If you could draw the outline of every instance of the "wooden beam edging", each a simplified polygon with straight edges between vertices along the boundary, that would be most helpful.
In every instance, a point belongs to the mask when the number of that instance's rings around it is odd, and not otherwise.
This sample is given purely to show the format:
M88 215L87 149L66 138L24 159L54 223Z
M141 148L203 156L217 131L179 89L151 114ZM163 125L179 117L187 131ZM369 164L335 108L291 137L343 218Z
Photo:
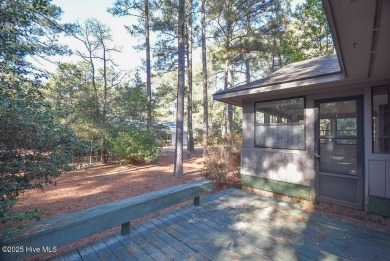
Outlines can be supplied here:
M199 204L199 195L212 191L212 182L208 180L200 180L137 196L74 212L46 220L39 221L27 226L22 232L15 233L14 237L1 245L0 260L16 260L28 256L44 252L50 252L53 248L58 250L58 247L66 244L106 230L118 225L122 225L121 232L125 233L129 231L129 221L140 218L157 211L193 198L195 206ZM19 252L15 251L18 247Z

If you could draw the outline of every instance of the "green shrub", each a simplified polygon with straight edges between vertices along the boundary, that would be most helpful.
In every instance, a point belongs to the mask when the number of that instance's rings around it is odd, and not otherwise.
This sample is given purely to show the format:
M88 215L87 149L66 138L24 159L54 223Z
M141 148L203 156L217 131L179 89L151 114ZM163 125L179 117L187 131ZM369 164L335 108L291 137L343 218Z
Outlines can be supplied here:
M159 157L163 143L163 137L161 131L152 128L147 130L131 129L125 131L119 132L118 136L111 140L111 153L116 155L118 157L123 161L130 163L138 163L151 162L155 161Z
M41 100L38 92L34 93L32 89L24 88L16 84L13 86L5 85L0 88L0 194L0 222L4 223L15 220L32 219L39 219L42 213L37 211L17 212L11 211L20 194L32 189L42 189L44 184L48 184L53 183L52 178L59 176L61 172L69 170L68 162L70 162L74 143L74 135L69 129L54 120L57 116L56 112L51 109L49 105L45 103ZM4 235L0 235L0 241L4 240Z

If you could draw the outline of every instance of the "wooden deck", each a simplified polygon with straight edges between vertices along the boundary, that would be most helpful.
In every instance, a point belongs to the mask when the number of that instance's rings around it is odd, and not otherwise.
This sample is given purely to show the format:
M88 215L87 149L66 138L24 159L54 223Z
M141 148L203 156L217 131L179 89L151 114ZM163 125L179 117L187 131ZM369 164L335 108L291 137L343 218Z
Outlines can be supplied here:
M130 235L124 236L117 234L110 236L85 247L55 258L55 260L201 260L377 260L390 260L390 234L366 229L353 225L329 219L316 215L300 212L298 204L288 203L258 195L249 192L233 189L225 190L202 199L200 206L189 205L141 224L132 227Z

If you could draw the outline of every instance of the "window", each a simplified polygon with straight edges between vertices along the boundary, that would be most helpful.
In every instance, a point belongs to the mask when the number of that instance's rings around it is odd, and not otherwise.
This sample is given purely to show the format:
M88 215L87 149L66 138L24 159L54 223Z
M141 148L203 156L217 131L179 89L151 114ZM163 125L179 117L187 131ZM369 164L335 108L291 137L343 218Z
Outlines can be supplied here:
M305 149L305 126L304 115L305 101L304 97L299 97L295 98L260 102L255 103L255 146L260 147L276 148L295 149Z
M389 134L389 86L381 86L379 87L374 87L372 90L372 120L373 142L373 153L379 153L386 154L390 153Z

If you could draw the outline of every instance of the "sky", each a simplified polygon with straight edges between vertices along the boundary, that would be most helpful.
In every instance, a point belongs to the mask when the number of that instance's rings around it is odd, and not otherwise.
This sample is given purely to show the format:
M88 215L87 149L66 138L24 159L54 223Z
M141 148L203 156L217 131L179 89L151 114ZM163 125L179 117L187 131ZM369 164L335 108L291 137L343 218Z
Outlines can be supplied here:
M114 42L115 45L122 48L122 53L112 53L113 59L120 68L124 70L131 70L141 65L141 59L144 55L142 51L138 52L131 46L138 44L138 39L130 35L125 28L124 25L128 25L132 23L132 18L128 16L126 17L122 17L114 16L106 11L109 7L113 6L115 0L53 0L52 3L60 7L63 12L61 22L66 23L73 23L78 21L82 24L87 18L96 18L103 23L107 25L111 28ZM60 39L61 42L68 45L71 49L76 50L74 49L84 50L83 47L79 41L71 37L66 37L62 36ZM68 62L82 60L76 55L69 57L61 57L60 60ZM56 70L54 64L50 71Z
M145 56L143 51L138 51L133 48L133 46L138 44L139 39L130 35L125 28L124 25L130 25L135 19L129 16L123 17L114 16L107 12L107 8L112 7L115 1L116 0L53 0L52 3L60 7L63 11L61 22L66 23L73 23L77 21L82 23L89 18L96 18L103 23L107 25L111 28L115 45L122 48L122 52L113 54L112 58L121 70L133 70L141 65L141 59ZM81 42L71 37L65 37L63 36L59 39L61 43L66 44L73 50L84 50ZM68 57L58 57L54 60L64 62L74 62L82 59L76 55ZM49 64L43 61L41 65L51 72L55 72L56 68L56 64ZM292 5L294 6L298 3L305 1L306 0L294 0ZM198 58L200 59L200 55L195 55L194 56L194 63L196 63ZM195 54L198 50L195 50Z

